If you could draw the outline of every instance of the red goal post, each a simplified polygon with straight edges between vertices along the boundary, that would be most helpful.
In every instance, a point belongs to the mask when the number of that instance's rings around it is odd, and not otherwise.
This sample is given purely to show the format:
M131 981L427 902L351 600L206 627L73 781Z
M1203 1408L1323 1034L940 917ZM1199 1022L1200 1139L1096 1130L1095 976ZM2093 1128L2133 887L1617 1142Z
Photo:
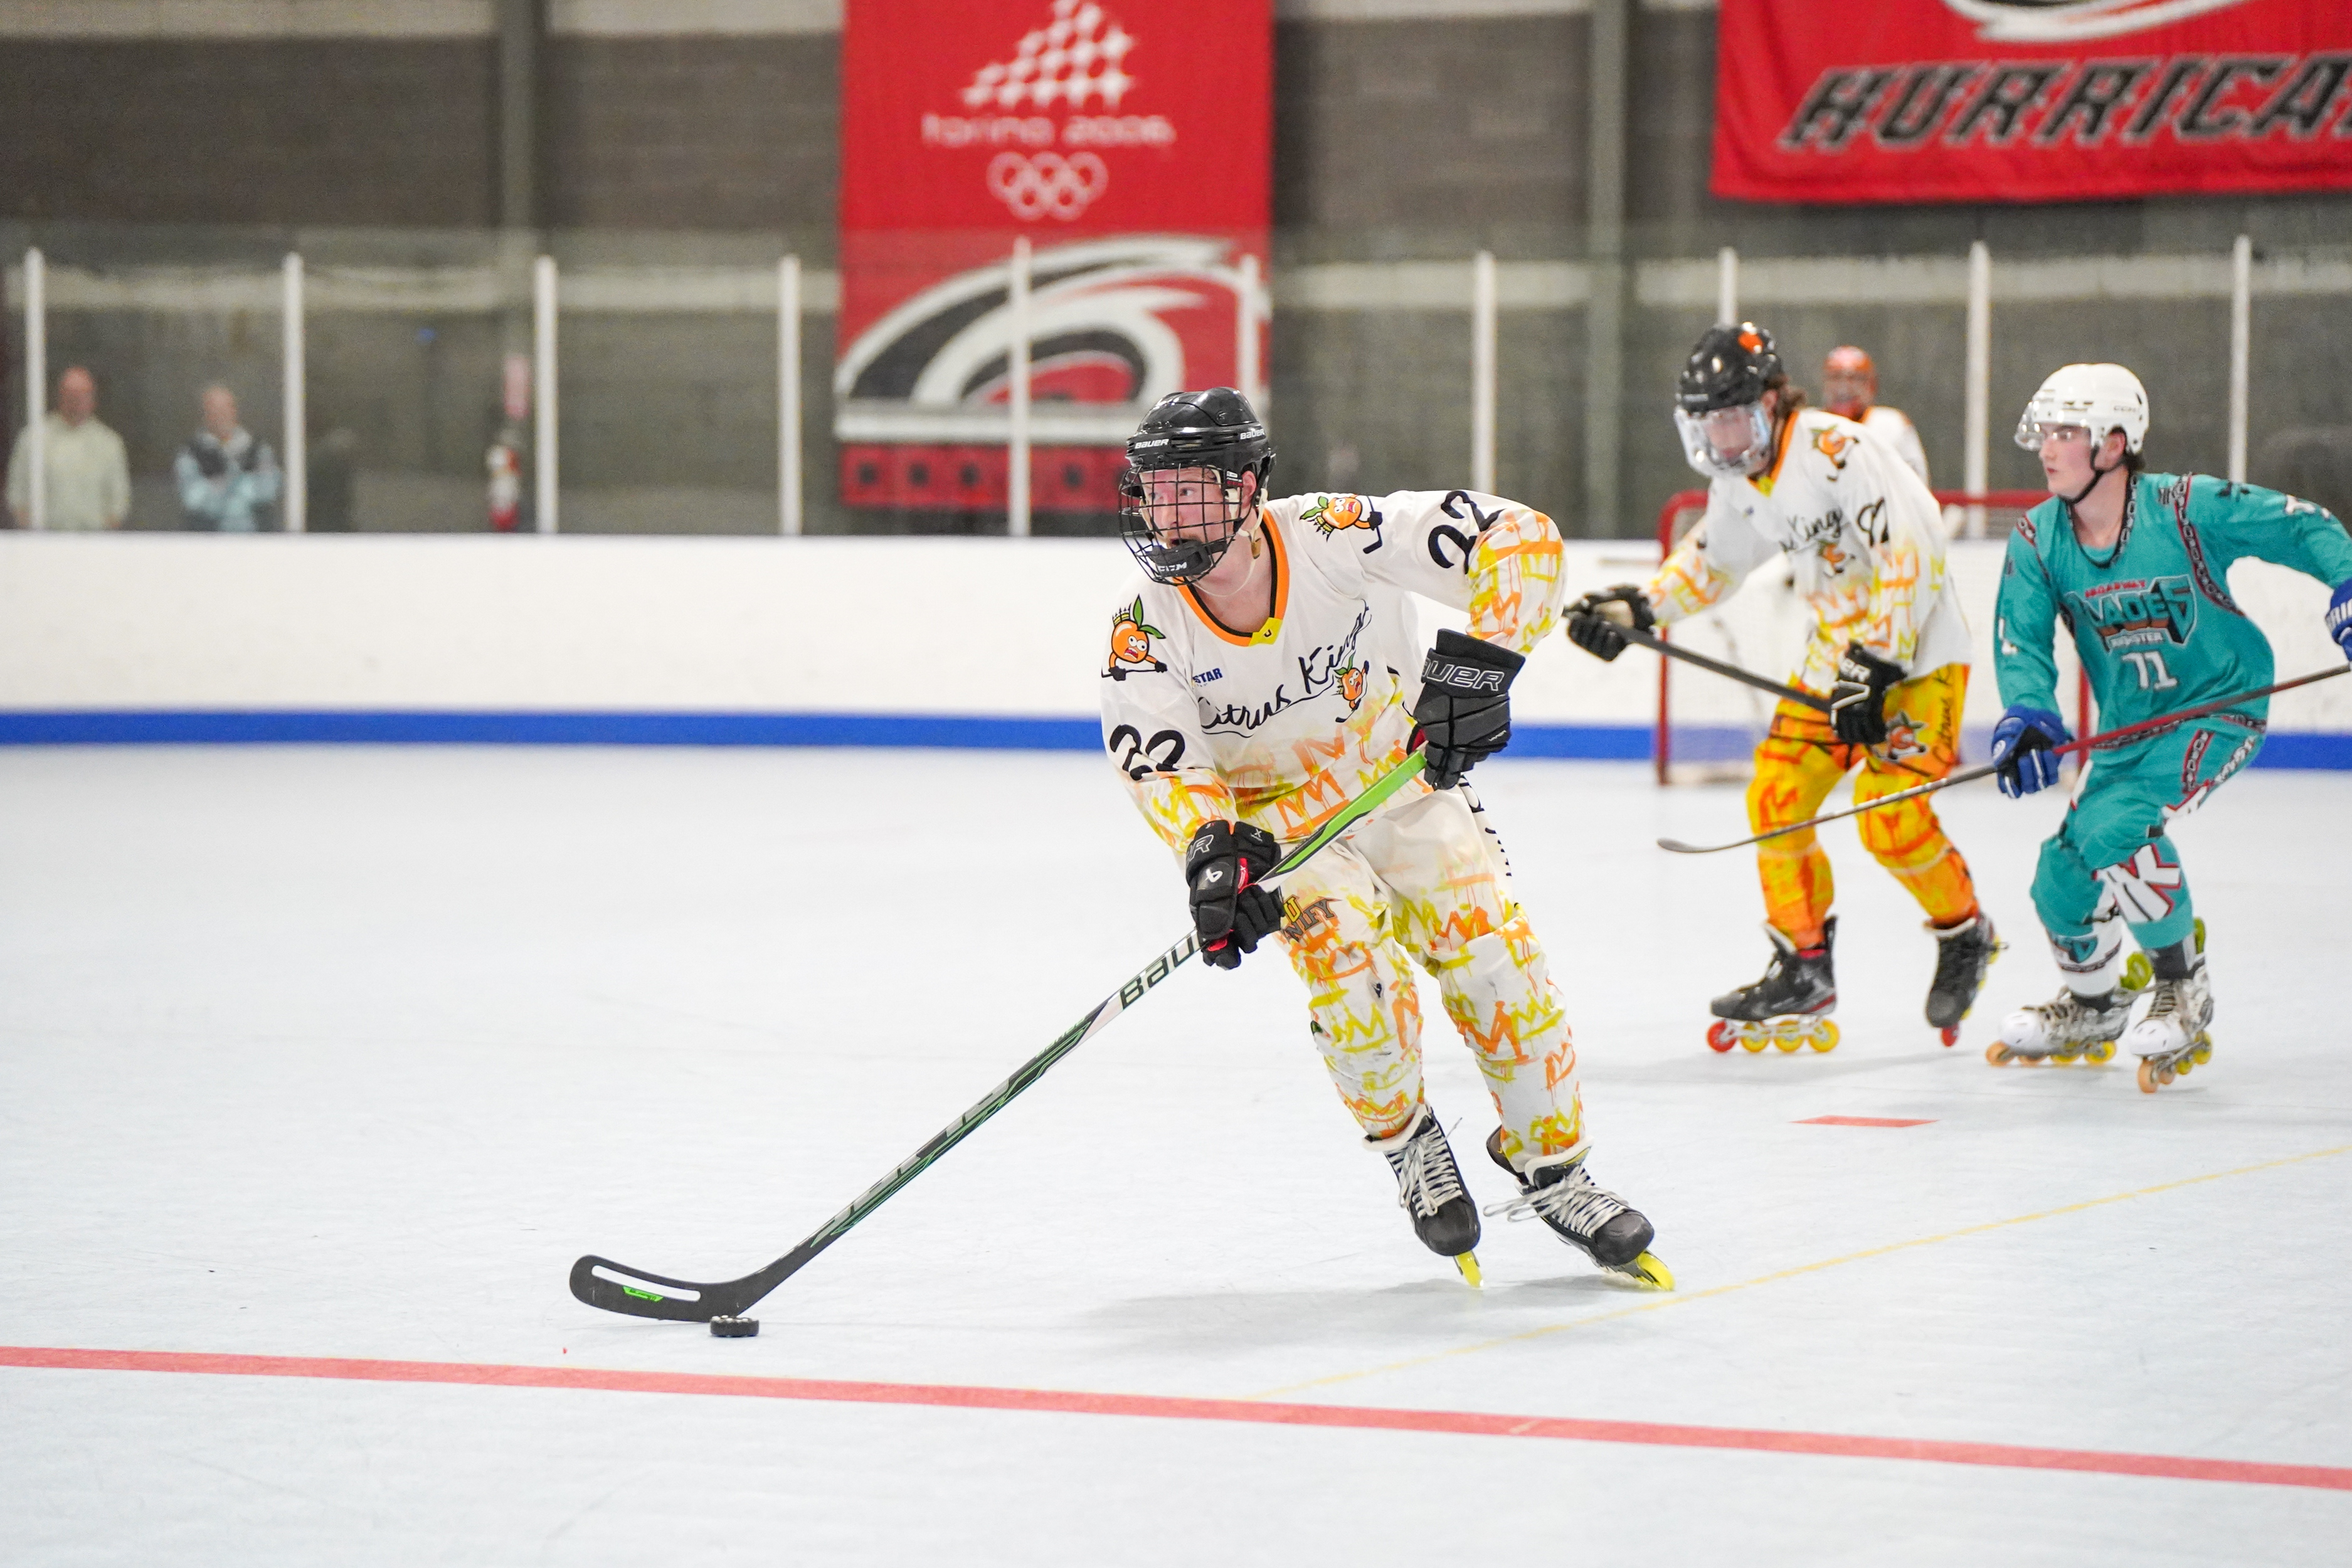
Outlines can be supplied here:
M2005 535L2022 513L2050 498L2044 490L2004 489L1974 494L1966 491L1938 489L1932 492L1949 520L1956 509L1968 515L1981 508L1989 526L1997 523L1999 534ZM1670 494L1658 514L1657 535L1661 563L1680 538L1704 514L1709 492L1693 488ZM1663 658L1658 660L1658 682L1654 748L1654 774L1661 785L1670 783L1673 762L1671 692L1674 661ZM2076 733L2089 733L2090 700L2087 679L2078 682ZM1779 679L1785 671L1768 669L1758 672ZM1670 628L1660 626L1656 634L1663 639L1670 637Z

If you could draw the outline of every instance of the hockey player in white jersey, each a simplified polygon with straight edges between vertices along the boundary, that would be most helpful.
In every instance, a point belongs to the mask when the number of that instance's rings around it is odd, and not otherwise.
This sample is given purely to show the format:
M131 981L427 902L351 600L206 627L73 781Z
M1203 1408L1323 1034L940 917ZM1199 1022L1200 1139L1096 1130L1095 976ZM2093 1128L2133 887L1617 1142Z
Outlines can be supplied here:
M1828 710L1783 699L1759 747L1746 805L1757 834L1811 818L1840 778L1857 768L1855 805L1946 775L1956 765L1970 649L1933 496L1875 435L1844 418L1803 406L1767 332L1747 322L1709 330L1694 350L1679 381L1675 416L1692 467L1710 479L1707 511L1648 582L1589 594L1569 610L1567 634L1588 651L1612 660L1628 646L1618 626L1673 623L1727 596L1760 564L1782 554L1817 619L1792 684L1825 700ZM1763 978L1715 999L1708 1043L1717 1051L1834 1047L1833 875L1811 829L1765 839L1758 854L1773 956ZM1924 796L1864 813L1857 822L1863 845L1916 897L1938 943L1925 1013L1949 1046L1998 947L1967 867Z
M1589 1178L1574 1042L1546 963L1461 775L1509 741L1508 687L1528 651L1557 625L1562 550L1551 520L1513 501L1462 490L1267 498L1274 454L1262 423L1239 392L1219 388L1163 398L1130 439L1122 494L1122 531L1144 574L1111 613L1101 686L1105 743L1147 822L1181 859L1195 930L1207 963L1229 969L1275 933L1309 992L1309 1032L1345 1104L1391 1170L1418 1237L1475 1280L1480 1218L1422 1081L1420 1000L1407 956L1434 978L1447 1015L1476 1057L1500 1121L1486 1146L1520 1189L1498 1212L1536 1216L1603 1268L1670 1288L1646 1218ZM1425 747L1425 772L1273 889L1263 880L1283 855L1416 748ZM1469 612L1469 635L1443 630L1422 662L1407 590Z
M1826 355L1823 365L1823 405L1830 413L1850 419L1882 436L1925 485L1931 485L1927 458L1916 426L1901 410L1878 402L1877 374L1872 355L1857 346L1841 345Z

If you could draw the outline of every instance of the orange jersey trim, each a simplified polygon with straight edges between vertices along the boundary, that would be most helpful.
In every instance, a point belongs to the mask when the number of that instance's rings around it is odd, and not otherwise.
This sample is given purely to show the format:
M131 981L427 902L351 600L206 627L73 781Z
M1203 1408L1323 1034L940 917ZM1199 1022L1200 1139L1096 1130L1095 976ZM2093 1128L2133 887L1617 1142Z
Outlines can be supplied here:
M1265 520L1263 532L1272 554L1275 584L1272 615L1253 633L1244 636L1226 626L1198 599L1190 584L1177 584L1179 593L1200 621L1219 638L1236 647L1247 647L1272 642L1278 638L1286 607L1286 595L1289 578L1278 529L1261 509L1260 516Z

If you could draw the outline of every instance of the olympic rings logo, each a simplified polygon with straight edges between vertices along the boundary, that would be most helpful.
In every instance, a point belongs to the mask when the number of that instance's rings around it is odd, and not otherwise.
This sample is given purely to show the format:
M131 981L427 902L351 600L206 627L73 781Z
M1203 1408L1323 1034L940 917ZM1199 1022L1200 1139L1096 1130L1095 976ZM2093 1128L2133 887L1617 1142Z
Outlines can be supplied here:
M1031 156L1004 151L991 161L986 173L987 188L1021 220L1033 221L1049 216L1065 222L1076 220L1108 186L1108 170L1101 157L1086 151L1068 157L1049 151Z

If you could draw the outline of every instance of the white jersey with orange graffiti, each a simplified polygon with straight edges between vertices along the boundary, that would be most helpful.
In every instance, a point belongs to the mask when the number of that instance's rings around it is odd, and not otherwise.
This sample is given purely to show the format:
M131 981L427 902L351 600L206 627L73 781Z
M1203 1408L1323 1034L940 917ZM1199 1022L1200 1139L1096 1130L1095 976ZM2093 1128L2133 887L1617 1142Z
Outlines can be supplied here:
M1660 622L1673 623L1727 595L1758 566L1785 552L1801 594L1817 616L1812 635L1790 679L1804 689L1826 696L1835 682L1838 659L1855 641L1915 675L1970 659L1969 637L1957 591L1947 569L1946 542L1938 509L1927 489L1879 435L1844 418L1807 407L1785 423L1772 468L1759 479L1717 477L1711 482L1707 510L1647 584L1647 596Z
M1249 820L1287 842L1306 836L1408 752L1422 652L1408 592L1468 611L1470 634L1525 653L1554 629L1560 595L1562 551L1558 530L1546 515L1500 497L1457 490L1399 492L1379 498L1315 493L1268 501L1264 530L1275 575L1273 616L1249 634L1221 626L1188 589L1139 581L1112 614L1101 689L1105 742L1143 814L1163 839L1179 851L1203 819ZM1398 804L1427 792L1416 780Z
M1915 426L1902 411L1884 405L1874 405L1864 410L1861 422L1864 427L1883 437L1905 463L1932 489L1932 482L1922 442Z

